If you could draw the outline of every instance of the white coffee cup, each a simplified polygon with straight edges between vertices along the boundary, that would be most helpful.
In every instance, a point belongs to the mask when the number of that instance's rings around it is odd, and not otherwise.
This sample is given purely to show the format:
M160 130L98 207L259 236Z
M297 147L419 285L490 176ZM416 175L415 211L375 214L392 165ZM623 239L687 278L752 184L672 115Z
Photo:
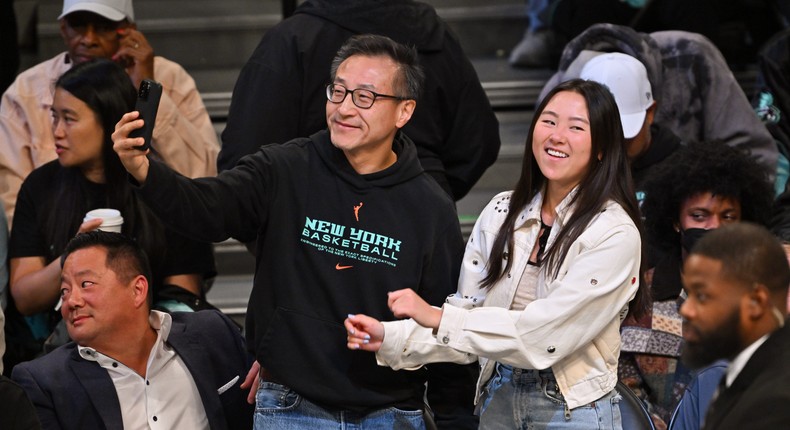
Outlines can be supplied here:
M103 231L121 233L123 221L120 211L114 209L102 208L89 211L84 217L83 222L98 218L102 220L102 224L97 228Z

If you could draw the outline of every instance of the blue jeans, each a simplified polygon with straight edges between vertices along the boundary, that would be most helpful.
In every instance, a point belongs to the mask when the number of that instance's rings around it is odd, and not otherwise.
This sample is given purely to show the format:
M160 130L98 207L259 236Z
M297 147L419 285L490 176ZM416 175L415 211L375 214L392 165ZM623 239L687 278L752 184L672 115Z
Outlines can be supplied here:
M378 410L365 414L342 410L334 411L325 409L309 401L286 386L270 382L262 381L256 394L256 406L254 418L254 430L270 429L285 430L309 429L314 430L332 429L343 430L360 429L369 430L396 430L402 429L426 430L421 410L401 410L392 407Z
M620 395L614 390L596 401L567 411L566 404L551 370L541 370L516 369L498 363L494 374L485 389L481 403L480 430L505 429L525 429L612 430L623 430L619 407Z

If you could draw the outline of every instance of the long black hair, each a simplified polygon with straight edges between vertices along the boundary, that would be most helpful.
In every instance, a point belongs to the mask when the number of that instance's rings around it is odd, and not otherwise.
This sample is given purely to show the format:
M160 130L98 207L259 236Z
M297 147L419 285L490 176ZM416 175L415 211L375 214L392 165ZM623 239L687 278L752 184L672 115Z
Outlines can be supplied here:
M570 203L575 208L564 227L558 233L554 242L546 251L543 259L546 269L557 275L571 245L583 232L594 217L604 208L608 201L615 201L625 210L641 234L641 219L630 171L625 152L623 132L618 109L613 97L607 88L595 82L576 79L559 84L545 97L538 107L532 121L526 142L521 174L510 200L508 213L494 241L488 263L488 272L480 287L491 287L504 276L512 266L512 259L505 259L505 253L512 255L515 223L521 209L527 206L534 197L546 187L548 181L540 170L532 150L534 130L541 114L551 99L558 93L567 91L579 94L585 99L590 121L591 145L589 169L582 179ZM640 282L640 287L630 307L632 313L640 314L647 306L644 282Z
M92 110L103 132L102 153L106 194L101 206L120 210L124 219L123 232L139 241L153 262L161 261L164 248L164 227L134 194L127 180L127 174L113 148L111 137L116 124L125 113L134 110L137 92L127 74L118 64L106 59L97 59L76 65L62 75L55 83L55 88L64 90L83 102ZM50 260L59 256L78 229L86 212L91 209L89 199L88 184L80 167L59 168L56 178L55 198L48 203L44 235L50 247Z

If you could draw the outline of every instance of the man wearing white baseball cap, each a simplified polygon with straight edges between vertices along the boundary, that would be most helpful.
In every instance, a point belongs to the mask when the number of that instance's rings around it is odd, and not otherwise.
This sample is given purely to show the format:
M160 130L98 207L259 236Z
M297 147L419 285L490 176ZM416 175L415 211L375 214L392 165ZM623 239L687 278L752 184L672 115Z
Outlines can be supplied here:
M680 320L675 301L677 297L664 297L657 294L659 287L666 283L663 267L657 268L657 262L664 261L664 257L653 244L648 243L647 267L651 269L649 276L654 303L652 311L637 321L629 317L621 323L621 351L618 364L618 377L649 405L652 417L657 426L668 421L667 412L672 410L676 400L673 393L675 385L687 380L689 372L677 368L677 358L672 356L664 342L644 342L645 336L649 335L651 339L675 339L674 324L660 324L665 321L673 323ZM614 96L619 110L625 139L625 146L636 188L637 200L641 203L645 197L642 187L649 172L681 146L681 139L668 129L653 122L658 103L653 97L653 91L644 65L634 57L621 53L603 53L588 60L580 73L581 78L595 81L607 86ZM652 367L650 363L661 363ZM680 385L680 393L685 385ZM658 315L654 321L653 314Z
M136 88L144 78L158 80L164 88L153 133L153 149L169 166L188 177L215 176L219 145L215 131L192 77L178 64L155 54L153 49L144 35L136 27L132 0L64 0L62 12L58 18L66 51L21 73L3 95L0 105L0 196L11 225L17 193L24 179L32 170L57 158L55 144L51 126L52 85L59 76L76 64L98 58L110 58L122 64Z
M102 16L112 21L118 21L127 20L134 23L134 13L131 0L116 0L94 1L90 0L76 1L67 1L64 1L63 12L59 15L58 19L62 19L67 15L73 12L82 11L92 12Z
M653 123L658 103L653 97L653 92L644 64L628 54L614 53L603 53L592 58L585 63L580 74L581 79L591 80L606 85L614 96L619 110L624 133L627 156L631 164L634 181L638 191L644 179L648 168L659 163L678 148L681 143L680 138L666 128Z

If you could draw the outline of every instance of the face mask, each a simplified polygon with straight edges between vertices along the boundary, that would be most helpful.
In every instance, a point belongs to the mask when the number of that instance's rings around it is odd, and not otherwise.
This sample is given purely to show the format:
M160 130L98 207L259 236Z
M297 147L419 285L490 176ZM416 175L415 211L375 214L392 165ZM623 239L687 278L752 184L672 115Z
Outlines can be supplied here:
M689 228L691 229L681 230L681 244L683 249L688 253L690 253L694 245L706 234L711 230L696 228Z

